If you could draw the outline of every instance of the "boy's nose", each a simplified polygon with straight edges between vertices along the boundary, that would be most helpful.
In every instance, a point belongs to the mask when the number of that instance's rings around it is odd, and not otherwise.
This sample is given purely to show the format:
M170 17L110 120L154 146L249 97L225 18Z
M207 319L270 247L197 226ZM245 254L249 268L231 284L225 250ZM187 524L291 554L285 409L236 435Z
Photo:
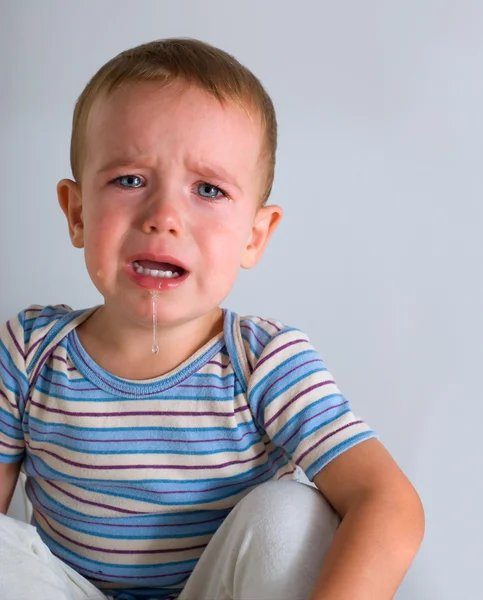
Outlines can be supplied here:
M142 216L142 230L146 233L159 233L168 232L177 235L181 233L184 228L181 207L178 201L173 198L169 199L165 197L152 198L145 212Z

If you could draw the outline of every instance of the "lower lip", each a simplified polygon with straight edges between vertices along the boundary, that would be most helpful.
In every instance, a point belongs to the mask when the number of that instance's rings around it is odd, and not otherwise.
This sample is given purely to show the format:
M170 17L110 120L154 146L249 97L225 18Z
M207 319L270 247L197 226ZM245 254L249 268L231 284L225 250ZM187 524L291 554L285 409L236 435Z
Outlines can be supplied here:
M127 267L127 274L130 280L134 282L137 285L145 289L158 291L162 292L176 288L183 284L189 277L190 273L185 271L184 273L176 278L161 278L140 274L135 271L132 265Z

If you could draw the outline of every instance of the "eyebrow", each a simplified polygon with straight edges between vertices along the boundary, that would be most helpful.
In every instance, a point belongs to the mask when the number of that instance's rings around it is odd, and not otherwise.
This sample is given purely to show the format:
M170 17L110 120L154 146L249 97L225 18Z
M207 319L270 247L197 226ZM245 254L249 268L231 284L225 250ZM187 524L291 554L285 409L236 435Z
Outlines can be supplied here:
M205 176L216 179L221 179L222 181L232 185L241 191L241 187L233 176L225 169L219 165L211 165L203 163L197 163L192 166L192 170L201 176Z
M117 157L113 159L106 164L101 167L96 173L101 174L111 170L116 167L126 167L132 165L143 158L142 155L133 155L131 156L123 156Z

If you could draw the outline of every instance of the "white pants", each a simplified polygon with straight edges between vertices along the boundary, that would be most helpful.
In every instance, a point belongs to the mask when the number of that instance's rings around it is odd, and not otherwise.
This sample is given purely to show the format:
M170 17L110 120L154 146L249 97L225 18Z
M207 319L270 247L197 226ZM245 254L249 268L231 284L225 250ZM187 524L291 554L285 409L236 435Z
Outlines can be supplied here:
M315 584L324 558L339 522L336 514L317 489L303 484L290 481L272 481L261 485L248 494L232 511L210 541L178 600L307 600ZM0 515L0 587L2 600L106 600L105 596L86 580L53 555L43 543L33 527Z

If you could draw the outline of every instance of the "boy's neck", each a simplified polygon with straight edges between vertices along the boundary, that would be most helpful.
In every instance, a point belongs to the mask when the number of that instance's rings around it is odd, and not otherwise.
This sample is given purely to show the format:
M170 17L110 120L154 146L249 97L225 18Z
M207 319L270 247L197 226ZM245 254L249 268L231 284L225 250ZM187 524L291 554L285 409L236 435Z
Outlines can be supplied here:
M80 342L88 354L97 364L110 373L123 379L144 380L161 376L171 371L188 359L214 337L223 331L223 311L218 307L209 313L195 320L169 327L158 325L157 336L159 351L156 355L151 350L153 343L153 329L141 329L132 322L119 323L103 306L76 328Z

